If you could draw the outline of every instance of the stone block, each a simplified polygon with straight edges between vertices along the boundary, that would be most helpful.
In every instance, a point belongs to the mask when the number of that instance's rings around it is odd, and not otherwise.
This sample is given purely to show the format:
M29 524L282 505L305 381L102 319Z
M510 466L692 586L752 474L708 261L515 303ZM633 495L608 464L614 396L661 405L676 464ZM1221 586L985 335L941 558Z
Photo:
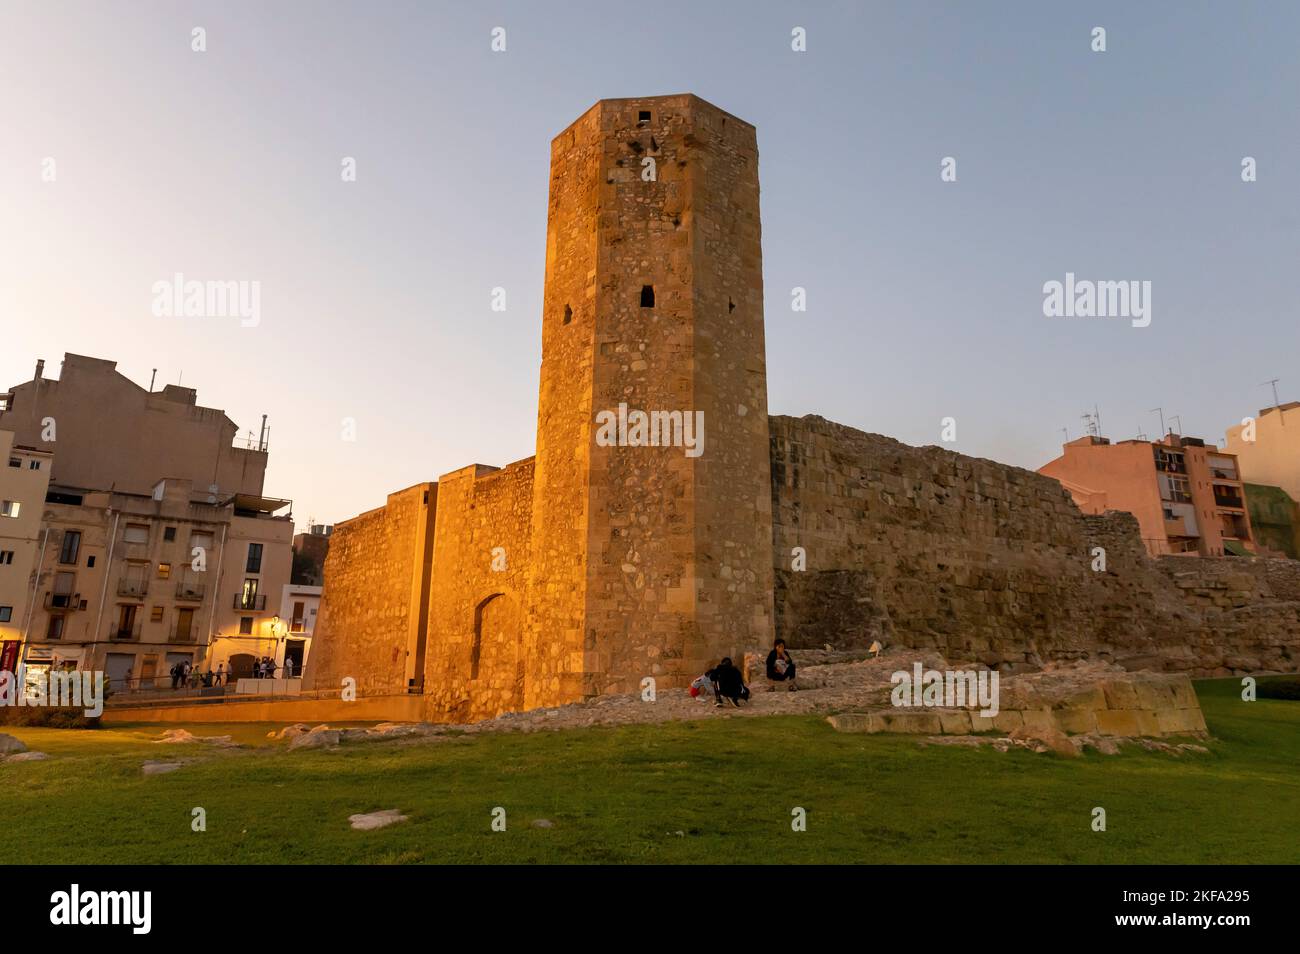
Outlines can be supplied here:
M1062 709L1054 712L1058 724L1062 731L1073 734L1090 734L1098 731L1098 725L1097 710L1085 709Z
M1098 730L1100 734L1110 736L1139 736L1137 714L1135 709L1126 708L1124 709L1111 709L1101 710L1096 713Z
M1174 699L1171 690L1161 681L1154 679L1139 679L1134 685L1138 709L1147 710L1155 710L1174 707Z
M1157 710L1155 714L1160 735L1180 735L1200 733L1205 731L1205 725L1202 713L1199 709L1167 709Z
M1144 737L1157 737L1162 734L1156 715L1156 710L1140 709L1134 711L1137 720L1138 734Z
M1137 694L1132 683L1122 679L1111 679L1105 681L1101 684L1106 702L1106 708L1113 710L1125 710L1138 708L1138 701Z
M872 712L872 731L912 734L942 734L942 727L938 714L933 710L919 710L891 709Z
M1175 707L1181 709L1189 709L1194 708L1199 710L1199 702L1190 679L1185 676L1170 681L1170 687L1173 697Z
M1023 725L1028 729L1042 731L1059 730L1058 724L1052 711L1047 709L1039 709L1035 710L1023 710L1022 715Z
M962 735L969 734L972 730L972 724L971 713L966 710L958 709L940 709L936 711L939 716L943 734L950 735Z
M992 720L995 727L998 731L1010 733L1016 729L1021 728L1024 724L1023 713L1019 710L1002 710Z
M842 713L828 716L827 720L836 731L847 733L867 733L872 732L870 715L866 713Z
M1051 701L1051 707L1055 710L1095 710L1109 708L1102 684L1094 684L1085 686L1070 687L1064 690Z

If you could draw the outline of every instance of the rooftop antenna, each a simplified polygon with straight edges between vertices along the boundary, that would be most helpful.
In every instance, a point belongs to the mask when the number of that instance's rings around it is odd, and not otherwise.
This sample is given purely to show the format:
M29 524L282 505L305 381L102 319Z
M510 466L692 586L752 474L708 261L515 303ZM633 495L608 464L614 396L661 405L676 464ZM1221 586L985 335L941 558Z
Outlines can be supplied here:
M1095 403L1094 408L1094 417L1097 429L1097 434L1100 438L1102 434L1102 429L1100 421L1100 415L1098 406Z
M1285 426L1284 416L1281 411L1279 397L1278 399L1277 384L1279 379L1275 378L1262 383L1271 385L1274 399L1274 407L1279 408L1279 416L1282 426Z
M1061 429L1065 437L1065 443L1069 443L1068 427L1063 427Z
M1182 431L1181 419L1180 415L1171 415L1171 420L1178 422L1178 428L1177 432L1181 437Z
M1154 409L1150 409L1148 413L1154 413L1158 412L1160 416L1161 426L1161 434L1163 439L1166 432L1162 406Z
M1140 423L1137 435L1137 440L1146 442L1148 440L1147 435L1142 431Z
M157 370L155 367L152 371L150 387L149 389L150 393L153 393L155 385Z
M1096 420L1093 414L1089 412L1080 416L1084 423L1085 433L1099 438L1100 435Z

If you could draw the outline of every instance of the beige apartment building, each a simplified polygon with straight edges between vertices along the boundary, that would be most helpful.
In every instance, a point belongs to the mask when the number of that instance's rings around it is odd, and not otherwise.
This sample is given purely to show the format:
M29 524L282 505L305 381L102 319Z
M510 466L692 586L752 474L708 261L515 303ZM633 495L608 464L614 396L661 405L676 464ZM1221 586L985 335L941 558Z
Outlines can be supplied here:
M31 576L42 538L42 516L51 469L52 454L15 444L13 433L0 430L0 671L15 672L21 657L22 634L31 610L32 591Z
M1100 514L1108 510L1130 511L1137 518L1145 546L1151 555L1174 554L1214 556L1254 554L1257 550L1247 509L1244 485L1235 455L1206 446L1203 440L1170 434L1160 441L1125 440L1114 443L1104 437L1086 436L1063 445L1063 455L1038 469L1038 473L1058 479L1084 513Z
M1254 421L1254 440L1247 440L1249 433L1246 425L1237 425L1226 431L1226 450L1236 455L1240 462L1243 475L1251 483L1281 487L1293 500L1300 501L1300 402L1291 402L1283 405L1261 409Z
M183 660L202 671L219 667L248 675L253 659L278 654L277 616L282 588L289 582L293 528L290 502L261 495L267 456L264 439L252 448L231 447L237 428L222 411L198 406L195 391L170 386L159 392L147 392L116 371L114 363L67 354L60 381L46 380L40 362L33 380L0 397L0 429L9 429L53 460L47 488L39 495L40 542L28 578L30 608L21 631L21 659L29 670L52 666L103 669L117 688L169 686L171 666Z

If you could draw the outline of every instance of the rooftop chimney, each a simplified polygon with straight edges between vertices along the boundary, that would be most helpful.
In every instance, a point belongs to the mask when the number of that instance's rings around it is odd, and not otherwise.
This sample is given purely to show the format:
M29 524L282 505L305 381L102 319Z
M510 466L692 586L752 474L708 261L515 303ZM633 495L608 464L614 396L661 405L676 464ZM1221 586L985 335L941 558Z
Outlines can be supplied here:
M43 371L45 363L43 359L38 359L36 365L34 380L38 381L42 379Z

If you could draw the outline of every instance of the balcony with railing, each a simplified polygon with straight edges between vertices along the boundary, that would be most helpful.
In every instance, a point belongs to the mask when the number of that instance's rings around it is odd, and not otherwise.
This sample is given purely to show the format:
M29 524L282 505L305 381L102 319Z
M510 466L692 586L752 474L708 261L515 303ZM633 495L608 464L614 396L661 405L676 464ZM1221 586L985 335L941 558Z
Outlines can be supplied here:
M141 599L148 593L148 581L144 579L132 578L119 578L117 585L117 593L119 596L137 599Z
M1244 509L1244 499L1241 495L1223 492L1225 489L1216 485L1214 489L1215 506L1234 509Z
M234 597L233 609L242 611L259 612L265 611L267 597L264 595L249 595L242 593L237 593Z
M184 580L177 583L176 591L176 599L180 601L200 602L204 599L206 591L206 584Z
M44 608L48 610L75 611L79 609L80 603L80 594L46 592L44 599Z
M172 643L193 643L196 641L198 629L191 620L191 624L186 625L179 622L173 624L168 637L168 641Z
M115 624L109 629L107 638L112 641L119 642L134 641L138 641L140 637L142 628L142 623L137 621L128 626L121 623Z
M1180 474L1187 475L1187 468L1185 460L1182 455L1173 455L1157 452L1155 459L1155 465L1157 470L1164 473Z

